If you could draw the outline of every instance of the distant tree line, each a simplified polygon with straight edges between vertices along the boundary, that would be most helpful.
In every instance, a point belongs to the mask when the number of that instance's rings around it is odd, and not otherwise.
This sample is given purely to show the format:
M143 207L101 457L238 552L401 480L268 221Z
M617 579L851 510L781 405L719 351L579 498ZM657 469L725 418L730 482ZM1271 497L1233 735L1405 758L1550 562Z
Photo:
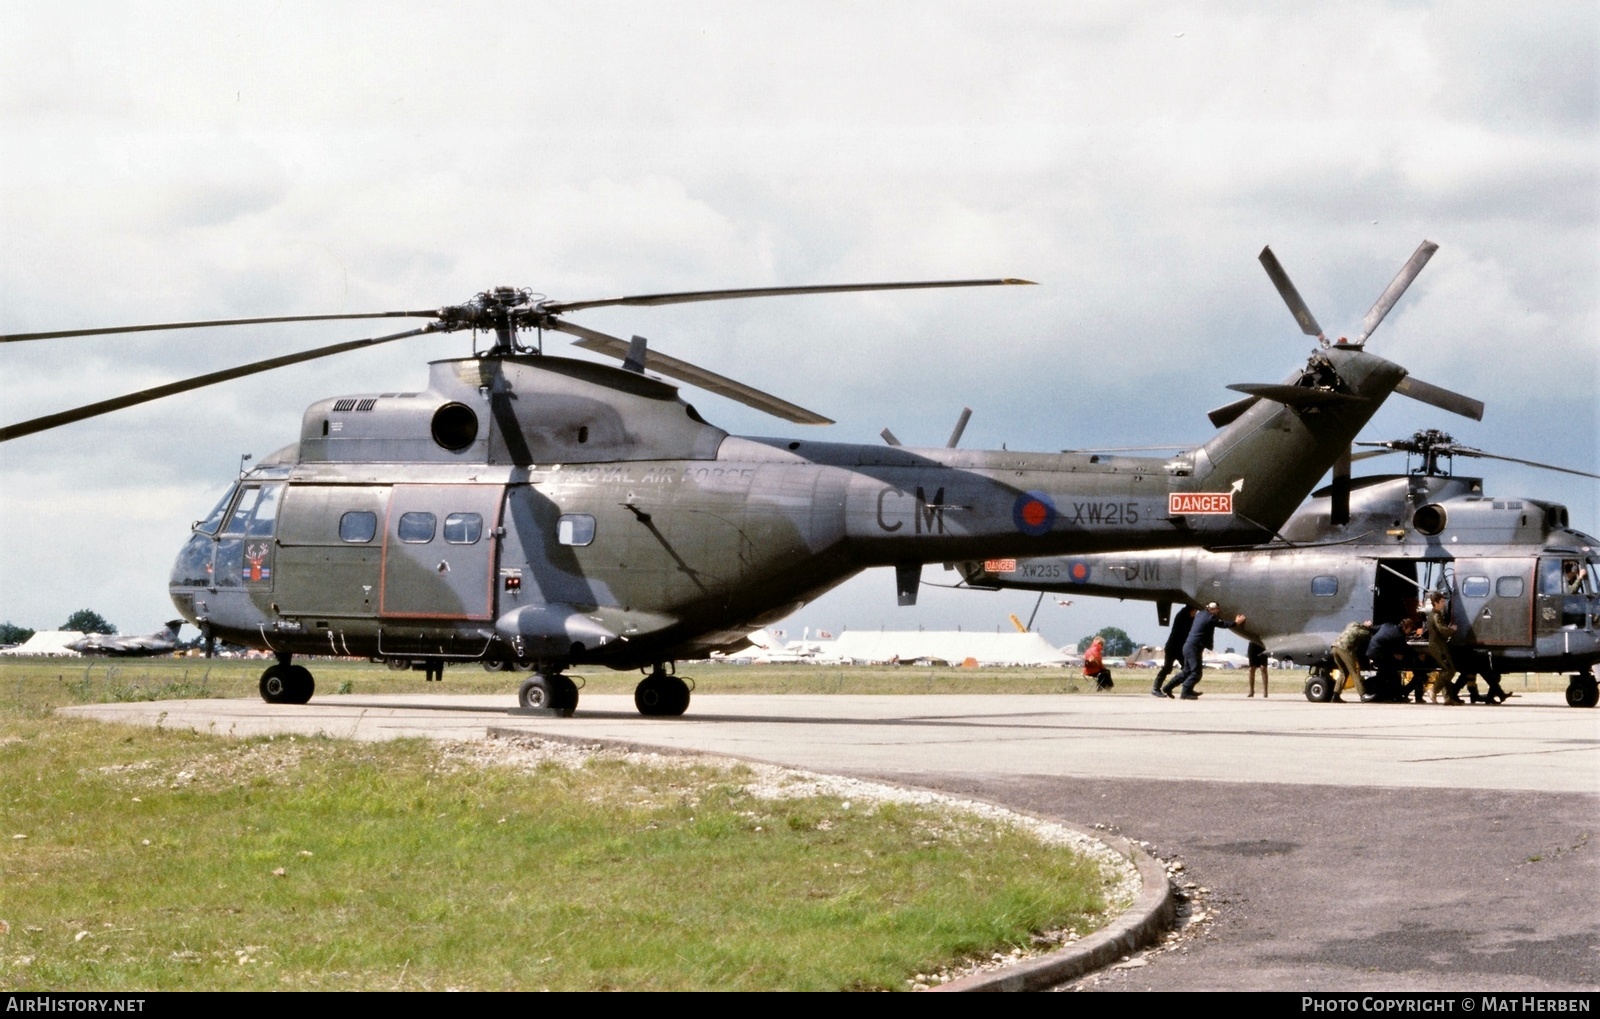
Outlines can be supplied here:
M1105 644L1104 653L1110 657L1123 657L1131 654L1137 649L1137 645L1125 631L1116 627L1104 627L1095 634L1083 637L1078 644L1078 652L1086 651L1095 636L1103 637Z
M85 608L73 612L58 629L86 633L117 634L117 627L93 610ZM34 629L18 625L8 621L0 624L0 645L12 645L24 643L37 633Z

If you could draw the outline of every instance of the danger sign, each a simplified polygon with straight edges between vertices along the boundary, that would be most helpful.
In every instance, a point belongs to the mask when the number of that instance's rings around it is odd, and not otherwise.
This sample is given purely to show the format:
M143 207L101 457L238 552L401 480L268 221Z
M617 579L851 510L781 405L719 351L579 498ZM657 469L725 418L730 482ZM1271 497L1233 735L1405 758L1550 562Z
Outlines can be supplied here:
M1169 493L1169 516L1218 514L1229 515L1233 513L1232 501L1233 493Z
M1015 572L1017 568L1017 561L1014 559L992 559L984 561L984 571L991 573L1006 573Z

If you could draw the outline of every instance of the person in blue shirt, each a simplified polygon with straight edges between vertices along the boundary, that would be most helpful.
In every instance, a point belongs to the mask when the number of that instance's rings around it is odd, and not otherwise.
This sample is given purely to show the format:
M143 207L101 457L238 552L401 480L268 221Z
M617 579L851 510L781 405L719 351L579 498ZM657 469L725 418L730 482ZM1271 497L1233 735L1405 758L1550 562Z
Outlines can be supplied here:
M1163 683L1173 671L1174 667L1182 665L1182 650L1192 626L1196 610L1192 606L1182 605L1174 612L1170 632L1164 646L1164 662L1154 678L1152 692L1153 696L1166 696L1163 692Z
M1162 691L1165 696L1172 697L1174 688L1182 687L1180 699L1193 700L1202 695L1194 689L1203 676L1203 652L1214 647L1214 632L1219 627L1230 629L1243 624L1247 618L1242 614L1236 615L1231 623L1221 619L1219 605L1215 602L1209 602L1196 616L1183 647L1184 670L1169 681Z

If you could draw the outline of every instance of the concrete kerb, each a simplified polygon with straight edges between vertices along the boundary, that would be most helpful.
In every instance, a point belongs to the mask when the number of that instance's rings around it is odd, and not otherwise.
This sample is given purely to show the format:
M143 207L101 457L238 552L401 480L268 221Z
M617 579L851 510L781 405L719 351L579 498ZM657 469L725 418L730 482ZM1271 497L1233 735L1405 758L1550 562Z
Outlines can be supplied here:
M1064 825L1099 840L1135 864L1141 880L1141 891L1134 904L1116 920L1082 940L1051 953L994 971L980 972L929 989L936 991L1020 991L1048 989L1099 969L1154 941L1172 924L1176 913L1176 900L1164 865L1127 840L1069 824Z
M1176 900L1164 865L1127 839L1055 819L1046 819L1102 843L1135 865L1142 888L1134 903L1114 921L1080 941L1047 954L993 970L974 973L934 987L929 990L958 992L1043 990L1058 985L1115 962L1122 957L1157 940L1172 923L1176 914ZM742 759L732 755L625 740L548 734L518 728L488 727L489 738L532 737L582 748L609 749L629 752ZM885 785L898 784L872 779Z

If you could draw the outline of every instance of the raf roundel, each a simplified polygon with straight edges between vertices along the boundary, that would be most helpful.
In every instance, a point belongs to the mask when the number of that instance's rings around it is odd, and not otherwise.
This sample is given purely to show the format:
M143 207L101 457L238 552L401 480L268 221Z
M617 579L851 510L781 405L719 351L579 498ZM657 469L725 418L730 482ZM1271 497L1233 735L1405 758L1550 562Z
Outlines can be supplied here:
M1068 570L1069 579L1074 583L1086 583L1090 579L1091 569L1089 564L1080 560L1075 560L1069 565Z
M1053 502L1049 496L1041 492L1031 491L1019 495L1013 507L1013 522L1019 532L1031 536L1042 536L1050 531L1057 517L1057 512Z

